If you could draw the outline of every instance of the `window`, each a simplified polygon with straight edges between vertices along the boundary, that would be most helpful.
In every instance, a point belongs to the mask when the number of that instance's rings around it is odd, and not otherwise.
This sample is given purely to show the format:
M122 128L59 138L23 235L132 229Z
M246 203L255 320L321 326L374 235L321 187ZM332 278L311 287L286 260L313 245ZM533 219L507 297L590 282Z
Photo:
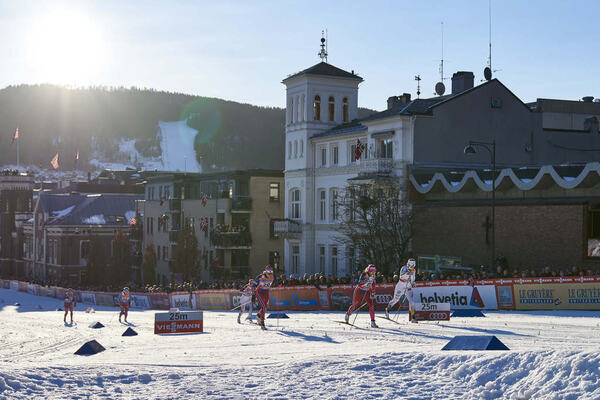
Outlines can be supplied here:
M80 241L80 259L85 260L87 260L89 253L90 244L89 240L84 240Z
M272 202L279 202L280 198L280 188L279 183L275 182L274 184L273 182L269 184L269 200Z
M321 245L318 246L319 250L319 271L321 274L325 274L326 262L326 250L325 246Z
M300 246L298 245L292 245L292 258L291 269L291 273L297 274L298 272L299 266L300 250Z
M319 214L321 222L326 220L326 191L322 189L319 193Z
M161 246L157 246L157 259L160 260L161 260Z
M335 101L333 96L330 96L328 100L328 120L330 121L334 121L335 113Z
M324 147L320 149L321 151L321 165L322 167L326 166L327 160L327 149Z
M314 99L314 120L321 120L320 111L320 100L321 102L320 96L316 95Z
M387 159L393 158L393 140L391 139L386 139L378 142L378 157L381 158L389 158Z
M299 157L302 158L303 156L304 144L303 146L303 141L301 138L300 143L300 153Z
M350 153L349 155L350 163L354 163L357 161L356 156L356 144L354 143L355 144L350 144Z
M298 189L292 189L290 199L291 199L290 210L290 218L294 219L298 219L301 218L300 207L301 203L300 198L300 190Z
M288 159L291 159L292 155L292 143L290 140L288 143Z
M167 260L169 258L168 255L168 246L163 246L163 260Z
M294 158L297 158L298 154L298 142L296 139L294 142Z
M294 121L294 102L293 97L290 97L289 110L289 122L291 125Z
M338 219L339 215L338 216L339 211L338 198L338 189L333 188L335 189L331 189L331 220L334 221Z
M355 259L355 248L353 247L347 247L346 253L347 251L346 257L347 273L351 273L354 272L356 266Z
M296 98L296 108L297 112L296 121L297 122L301 121L301 111L300 102L300 98L298 95Z
M336 144L332 146L331 151L331 164L334 165L338 165L339 161L339 149L337 144Z
M305 120L304 114L305 112L305 97L306 96L302 95L301 104L301 113L300 120L303 121Z
M331 267L330 272L333 276L337 276L338 274L338 250L336 246L332 246L330 247L331 261Z
M348 98L343 98L342 115L343 113L343 122L348 122L349 118L348 113Z

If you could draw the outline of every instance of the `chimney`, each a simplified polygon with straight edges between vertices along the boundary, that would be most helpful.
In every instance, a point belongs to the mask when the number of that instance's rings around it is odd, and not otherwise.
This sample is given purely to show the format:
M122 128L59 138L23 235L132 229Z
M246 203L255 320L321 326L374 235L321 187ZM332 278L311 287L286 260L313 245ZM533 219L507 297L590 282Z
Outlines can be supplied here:
M474 87L474 74L469 71L459 71L454 73L452 77L452 94L457 94L465 91Z
M594 99L594 96L584 96L586 97L582 97L582 101L586 103L592 103Z
M387 108L388 110L394 107L398 106L402 106L407 104L411 101L411 97L410 93L404 93L400 96L392 96L388 98L387 103Z

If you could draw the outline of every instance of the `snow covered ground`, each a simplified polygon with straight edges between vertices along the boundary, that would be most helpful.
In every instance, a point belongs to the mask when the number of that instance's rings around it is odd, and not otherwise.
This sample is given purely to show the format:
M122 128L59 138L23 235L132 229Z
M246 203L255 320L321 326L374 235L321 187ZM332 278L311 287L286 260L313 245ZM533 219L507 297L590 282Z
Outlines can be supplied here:
M92 315L83 312L89 305L78 304L75 313L76 326L66 327L62 324L63 313L54 309L62 306L61 301L0 288L0 399L86 399L90 398L133 399L504 399L600 399L600 312L488 312L486 318L456 318L449 322L408 324L402 314L399 325L377 318L381 329L368 329L368 313L360 313L356 329L334 322L343 318L340 312L289 312L290 319L267 319L268 332L251 323L236 324L236 313L205 311L204 316L205 334L153 335L153 311L132 311L129 318L139 336L121 337L127 327L119 323L117 309L99 306ZM511 351L439 351L454 335L496 335ZM83 343L96 338L107 350L92 356L77 356L73 354ZM92 321L101 321L107 327L100 329L87 328Z

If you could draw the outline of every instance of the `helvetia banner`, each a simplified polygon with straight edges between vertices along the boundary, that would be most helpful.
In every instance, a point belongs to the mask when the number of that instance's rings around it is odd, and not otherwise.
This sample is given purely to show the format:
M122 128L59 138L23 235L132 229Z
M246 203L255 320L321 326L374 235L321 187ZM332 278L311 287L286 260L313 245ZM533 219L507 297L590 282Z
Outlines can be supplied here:
M475 309L498 310L498 304L494 285L480 285L472 286L467 285L463 286L443 286L421 287L413 288L413 298L416 303L449 303L452 310L461 309Z

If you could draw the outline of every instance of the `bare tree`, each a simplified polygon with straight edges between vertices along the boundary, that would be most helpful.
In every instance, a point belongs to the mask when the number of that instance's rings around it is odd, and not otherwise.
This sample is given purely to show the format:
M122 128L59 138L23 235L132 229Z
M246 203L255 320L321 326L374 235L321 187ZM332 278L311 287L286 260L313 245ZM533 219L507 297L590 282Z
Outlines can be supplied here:
M362 184L351 184L341 193L338 201L339 207L340 222L339 231L342 235L341 242L348 247L352 247L358 252L361 263L374 263L382 273L387 274L397 269L403 259L407 257L409 244L411 239L411 226L413 215L411 206L405 199L399 184L393 181L386 181L382 183Z

